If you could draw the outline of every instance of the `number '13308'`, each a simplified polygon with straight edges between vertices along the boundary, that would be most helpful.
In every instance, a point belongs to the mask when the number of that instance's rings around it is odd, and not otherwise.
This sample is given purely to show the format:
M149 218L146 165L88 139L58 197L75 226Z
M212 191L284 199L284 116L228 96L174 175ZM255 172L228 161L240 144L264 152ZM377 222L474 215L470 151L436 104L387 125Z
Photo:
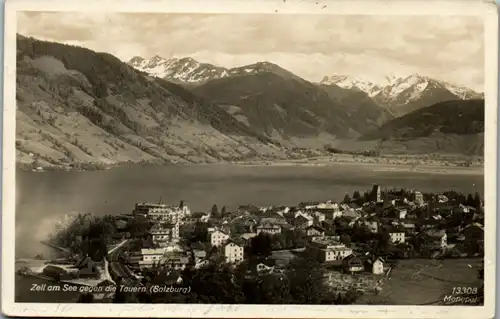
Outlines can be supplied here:
M453 287L452 294L456 295L471 294L477 294L478 292L478 288L476 287Z

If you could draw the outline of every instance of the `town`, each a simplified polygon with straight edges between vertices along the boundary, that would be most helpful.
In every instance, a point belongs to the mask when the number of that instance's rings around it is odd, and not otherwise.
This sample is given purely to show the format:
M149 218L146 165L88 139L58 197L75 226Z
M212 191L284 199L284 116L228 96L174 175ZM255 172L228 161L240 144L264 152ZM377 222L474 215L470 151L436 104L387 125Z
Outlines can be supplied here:
M482 280L482 263L484 252L484 206L479 194L464 195L453 191L437 194L428 194L413 190L400 189L384 190L377 184L372 189L363 193L356 191L352 195L346 194L342 202L303 202L293 207L285 206L258 207L244 204L233 211L214 205L208 212L191 212L186 202L180 201L178 205L169 205L162 203L137 203L131 213L90 219L88 215L83 215L65 230L54 236L51 243L70 252L71 266L61 266L54 261L44 268L42 275L64 283L86 286L112 285L134 287L162 284L177 287L189 287L190 294L123 294L124 289L113 290L113 294L84 294L80 302L169 302L351 304L361 295L377 294L384 289L384 283L401 260L422 259L440 260L455 258L477 259L477 276Z

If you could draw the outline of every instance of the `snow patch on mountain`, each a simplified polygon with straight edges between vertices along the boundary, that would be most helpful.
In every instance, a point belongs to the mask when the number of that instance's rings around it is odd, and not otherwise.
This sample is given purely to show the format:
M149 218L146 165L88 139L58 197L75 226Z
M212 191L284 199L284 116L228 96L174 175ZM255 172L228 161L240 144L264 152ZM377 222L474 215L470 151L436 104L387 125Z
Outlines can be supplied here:
M372 82L363 80L348 76L344 75L334 75L332 76L325 76L319 84L328 85L336 85L342 88L347 89L358 89L366 93L371 97L377 95L381 91L383 87Z
M416 86L412 93L412 96L415 96L423 91L428 84L428 82L426 78L414 74L404 78L400 78L395 80L393 84L389 84L384 91L389 98L395 98L399 95L413 86Z
M421 96L422 92L426 89L429 84L426 80L425 82L421 82L414 85L414 88L409 97L408 101L412 101L417 99Z
M464 100L469 99L483 99L484 97L484 93L479 93L466 87L454 85L449 83L443 82L444 86L452 93L460 98Z

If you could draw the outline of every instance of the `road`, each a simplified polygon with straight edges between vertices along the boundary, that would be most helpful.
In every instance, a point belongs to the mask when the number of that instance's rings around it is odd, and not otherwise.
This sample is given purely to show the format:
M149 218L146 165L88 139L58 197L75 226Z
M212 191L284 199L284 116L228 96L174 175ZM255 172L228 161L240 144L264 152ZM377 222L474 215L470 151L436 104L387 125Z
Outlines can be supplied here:
M110 250L107 257L109 264L109 269L110 273L114 278L121 277L122 279L122 284L130 286L136 286L140 284L137 280L132 274L130 270L125 266L123 261L120 260L126 248L125 241L116 247Z

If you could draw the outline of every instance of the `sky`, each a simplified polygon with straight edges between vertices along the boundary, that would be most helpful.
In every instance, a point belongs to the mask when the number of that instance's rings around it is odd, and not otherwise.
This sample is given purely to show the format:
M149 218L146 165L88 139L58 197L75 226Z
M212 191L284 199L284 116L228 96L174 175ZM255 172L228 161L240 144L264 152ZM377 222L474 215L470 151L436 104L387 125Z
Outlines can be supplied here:
M318 82L325 76L340 74L384 84L386 76L405 76L415 73L461 85L484 92L484 25L480 17L467 16L333 15L198 14L61 12L18 12L17 33L41 39L86 47L95 51L111 53L125 62L137 55L147 59L157 54L165 58L178 57L191 57L199 61L229 68L264 61L275 63L310 81Z

